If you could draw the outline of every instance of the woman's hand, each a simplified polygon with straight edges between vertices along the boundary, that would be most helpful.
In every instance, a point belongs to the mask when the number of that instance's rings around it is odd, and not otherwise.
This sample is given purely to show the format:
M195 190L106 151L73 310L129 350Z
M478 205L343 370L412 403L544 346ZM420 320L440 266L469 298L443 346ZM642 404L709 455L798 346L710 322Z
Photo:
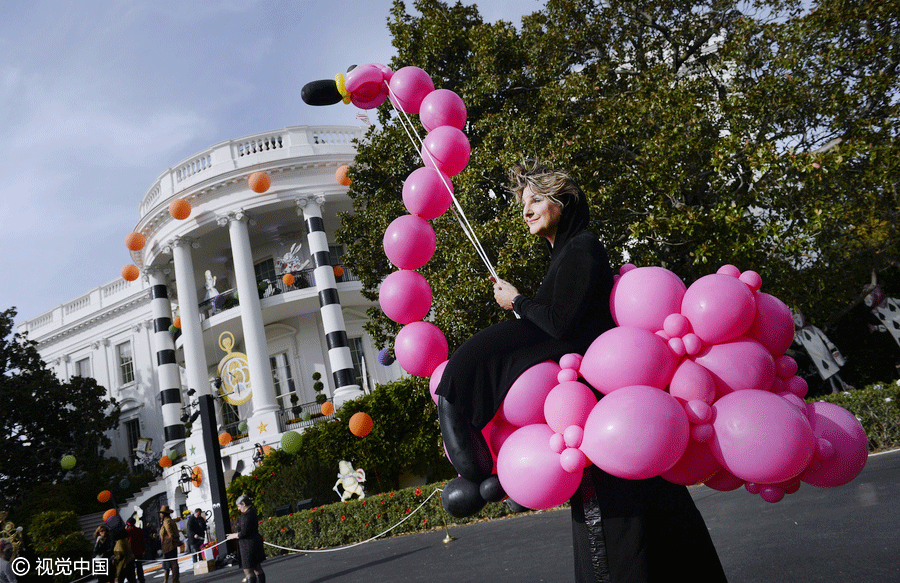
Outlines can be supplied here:
M518 295L520 295L517 289L510 283L502 279L496 280L492 277L495 301L496 300L500 307L506 310L513 310L513 302Z

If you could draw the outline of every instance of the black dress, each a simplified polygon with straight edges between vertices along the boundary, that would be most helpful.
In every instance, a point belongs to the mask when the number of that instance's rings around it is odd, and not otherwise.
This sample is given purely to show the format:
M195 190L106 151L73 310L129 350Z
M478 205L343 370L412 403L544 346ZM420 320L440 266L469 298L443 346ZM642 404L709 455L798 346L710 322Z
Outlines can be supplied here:
M241 568L247 570L258 570L262 561L265 560L265 555L263 541L258 529L258 517L254 506L250 506L247 511L242 513L239 518L238 525L238 539L240 555Z

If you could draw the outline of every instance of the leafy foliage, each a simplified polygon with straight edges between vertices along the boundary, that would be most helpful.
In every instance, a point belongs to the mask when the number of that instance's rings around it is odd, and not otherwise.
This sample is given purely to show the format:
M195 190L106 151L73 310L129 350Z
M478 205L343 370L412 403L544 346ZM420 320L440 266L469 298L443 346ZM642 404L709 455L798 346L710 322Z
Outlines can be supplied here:
M897 193L900 2L849 3L832 0L815 2L811 11L795 0L609 1L551 0L516 27L506 22L485 23L475 7L430 0L413 1L414 14L397 0L388 23L396 50L391 68L414 65L430 73L436 87L455 90L467 104L472 157L467 169L453 179L456 195L499 274L529 294L544 273L544 245L527 234L505 188L505 169L523 157L533 155L572 172L589 196L594 230L603 240L614 263L667 266L689 283L727 263L762 273L765 291L804 311L811 322L828 323L859 297L860 289L876 275L888 290L900 283L897 229L900 200ZM389 222L405 212L400 196L403 181L421 162L387 103L378 110L380 127L373 127L361 143L351 174L354 214L345 216L338 236L347 247L346 263L361 279L366 297L375 300L379 283L392 269L382 250L381 237ZM439 239L435 257L420 270L434 289L433 316L453 349L473 333L507 316L495 307L486 271L449 212L432 222ZM378 343L388 347L399 328L374 307L367 330Z
M73 562L78 560L85 561L91 561L93 546L81 531L76 513L71 511L50 510L37 515L32 521L28 530L34 550L41 559L66 559ZM59 583L77 579L77 575L54 575L54 580Z
M118 426L119 413L115 399L106 397L106 390L90 378L74 377L68 382L62 382L42 362L33 342L18 333L12 334L13 319L16 313L14 308L0 313L0 400L0 480L0 497L6 507L13 507L35 484L61 482L68 474L59 464L64 454L74 454L80 464L69 474L70 479L102 473L100 468L106 463L100 455L101 449L111 447L110 438L104 433Z

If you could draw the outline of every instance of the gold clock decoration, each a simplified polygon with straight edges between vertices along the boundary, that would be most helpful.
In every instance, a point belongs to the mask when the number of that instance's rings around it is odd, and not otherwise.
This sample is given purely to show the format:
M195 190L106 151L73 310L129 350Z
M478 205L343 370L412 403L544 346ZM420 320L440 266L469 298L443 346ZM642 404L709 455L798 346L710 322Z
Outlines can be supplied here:
M236 343L232 332L225 331L219 337L219 346L226 354L218 364L218 375L222 380L219 391L224 400L230 404L236 406L246 403L251 398L252 394L249 363L245 354L231 351Z

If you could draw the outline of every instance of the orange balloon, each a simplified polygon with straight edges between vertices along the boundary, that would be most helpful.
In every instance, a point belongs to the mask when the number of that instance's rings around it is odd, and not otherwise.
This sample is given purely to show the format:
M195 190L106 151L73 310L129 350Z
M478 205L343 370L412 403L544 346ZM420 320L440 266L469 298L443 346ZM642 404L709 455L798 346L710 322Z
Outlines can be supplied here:
M117 514L117 513L116 509L108 509L103 515L103 521L106 522L109 518L110 517Z
M227 446L232 440L231 434L227 432L224 432L219 435L218 440L221 446Z
M189 217L192 209L190 203L183 199L175 199L169 206L169 212L172 217L177 220L183 220Z
M268 174L264 172L255 172L249 176L248 181L249 188L256 193L263 193L267 191L271 184L271 180Z
M97 497L98 502L102 503L106 503L110 500L112 493L108 490L104 490L99 493Z
M181 323L181 319L180 317L176 317L173 322L173 323L175 327L180 329L182 327Z
M334 413L334 407L333 403L327 401L321 405L321 414L325 416L329 416Z
M288 286L292 286L295 282L295 278L292 273L287 273L285 274L284 274L282 279L284 284Z
M139 251L145 246L146 242L145 236L140 233L136 232L130 232L125 238L125 242L126 248L132 251Z
M368 435L373 428L373 420L366 412L357 412L350 418L349 425L350 430L355 436L364 437Z
M159 465L164 468L170 467L172 464L172 460L166 455L165 455L161 457L159 461Z
M121 277L127 281L133 281L137 279L140 275L140 271L137 266L132 264L128 264L123 267L121 271Z
M337 182L341 185L345 186L349 186L352 182L348 175L349 165L342 165L336 170L335 177Z
M342 276L344 272L344 268L342 266L338 265L333 268L333 270L335 277L340 277Z

